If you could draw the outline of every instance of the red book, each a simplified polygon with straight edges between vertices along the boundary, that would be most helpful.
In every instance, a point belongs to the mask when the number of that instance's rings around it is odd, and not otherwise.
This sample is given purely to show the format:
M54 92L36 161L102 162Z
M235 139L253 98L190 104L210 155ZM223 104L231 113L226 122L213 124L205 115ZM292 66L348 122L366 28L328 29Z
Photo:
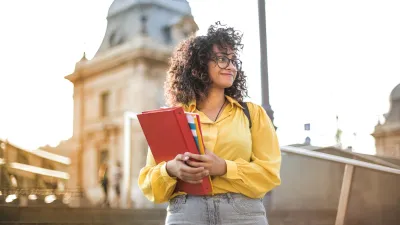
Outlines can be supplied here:
M190 152L195 154L199 154L193 135L191 131L185 114L182 107L175 107L171 108L166 108L148 111L143 112L137 116L151 151L157 164L164 161L166 162L175 158L177 154L182 154L186 152ZM204 177L202 183L198 184L192 184L181 181L183 180L178 180L176 187L176 191L181 191L193 195L208 195L212 193L212 185L209 177Z

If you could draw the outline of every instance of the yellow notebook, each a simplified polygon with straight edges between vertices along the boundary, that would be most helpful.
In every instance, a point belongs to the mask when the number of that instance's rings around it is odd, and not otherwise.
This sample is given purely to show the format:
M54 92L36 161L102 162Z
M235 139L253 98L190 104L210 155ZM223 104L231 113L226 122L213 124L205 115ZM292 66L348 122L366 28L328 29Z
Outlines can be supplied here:
M204 144L203 139L201 128L201 124L199 115L195 113L185 113L187 117L188 121L188 123L192 131L193 136L197 146L200 154L203 155L205 154L205 148ZM210 183L212 184L211 176L208 176ZM212 185L211 188L212 190Z
M200 154L205 154L205 148L202 135L201 130L200 120L197 118L199 118L197 114L196 117L196 119L194 120L196 128L197 137L198 137L199 146L199 150Z

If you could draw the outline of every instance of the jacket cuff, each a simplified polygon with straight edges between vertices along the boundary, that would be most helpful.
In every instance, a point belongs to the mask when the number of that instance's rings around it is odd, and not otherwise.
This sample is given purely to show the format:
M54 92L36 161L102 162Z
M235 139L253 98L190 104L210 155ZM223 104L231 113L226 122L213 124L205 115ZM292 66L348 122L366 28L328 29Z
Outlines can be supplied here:
M163 162L162 166L161 164L160 172L162 176L165 181L174 181L178 178L174 177L171 177L168 173L166 168L166 164L168 163L164 162Z
M226 174L221 177L224 177L230 179L240 179L239 174L238 176L238 171L236 162L228 160L225 160L227 168L227 170Z

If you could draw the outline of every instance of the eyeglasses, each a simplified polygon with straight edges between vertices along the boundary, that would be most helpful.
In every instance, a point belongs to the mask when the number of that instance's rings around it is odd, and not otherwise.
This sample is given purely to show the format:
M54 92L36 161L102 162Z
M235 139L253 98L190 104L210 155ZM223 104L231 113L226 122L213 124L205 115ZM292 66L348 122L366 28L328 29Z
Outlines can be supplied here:
M232 64L237 68L235 69L240 69L242 65L242 62L238 59L230 59L226 56L215 56L211 59L217 64L220 69L225 69L230 66L229 65L232 61Z

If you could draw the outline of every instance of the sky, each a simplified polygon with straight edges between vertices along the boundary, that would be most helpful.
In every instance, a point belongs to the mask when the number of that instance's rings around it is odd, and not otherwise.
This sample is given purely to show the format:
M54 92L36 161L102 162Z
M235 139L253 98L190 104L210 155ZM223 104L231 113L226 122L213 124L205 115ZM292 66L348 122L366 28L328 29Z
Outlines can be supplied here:
M389 96L391 91L400 81L400 3L395 0L279 0L274 1L266 0L268 67L270 90L270 100L274 113L280 145L302 143L307 135L311 137L312 144L322 146L334 145L337 126L336 114L339 118L339 126L343 133L343 145L352 145L355 151L371 154L375 151L374 140L371 135L378 120L384 121L382 115L389 110ZM55 146L59 141L68 139L72 136L73 106L72 97L73 85L63 77L73 72L75 64L85 51L89 59L93 57L101 42L107 25L106 16L112 0L21 0L17 1L0 1L0 20L2 31L0 37L0 105L0 137L25 148L32 149L48 144ZM243 32L244 49L241 57L248 80L250 101L261 104L259 32L257 0L189 0L194 18L200 29L198 34L204 34L209 26L218 20ZM311 130L308 134L304 130L304 123L311 123Z

